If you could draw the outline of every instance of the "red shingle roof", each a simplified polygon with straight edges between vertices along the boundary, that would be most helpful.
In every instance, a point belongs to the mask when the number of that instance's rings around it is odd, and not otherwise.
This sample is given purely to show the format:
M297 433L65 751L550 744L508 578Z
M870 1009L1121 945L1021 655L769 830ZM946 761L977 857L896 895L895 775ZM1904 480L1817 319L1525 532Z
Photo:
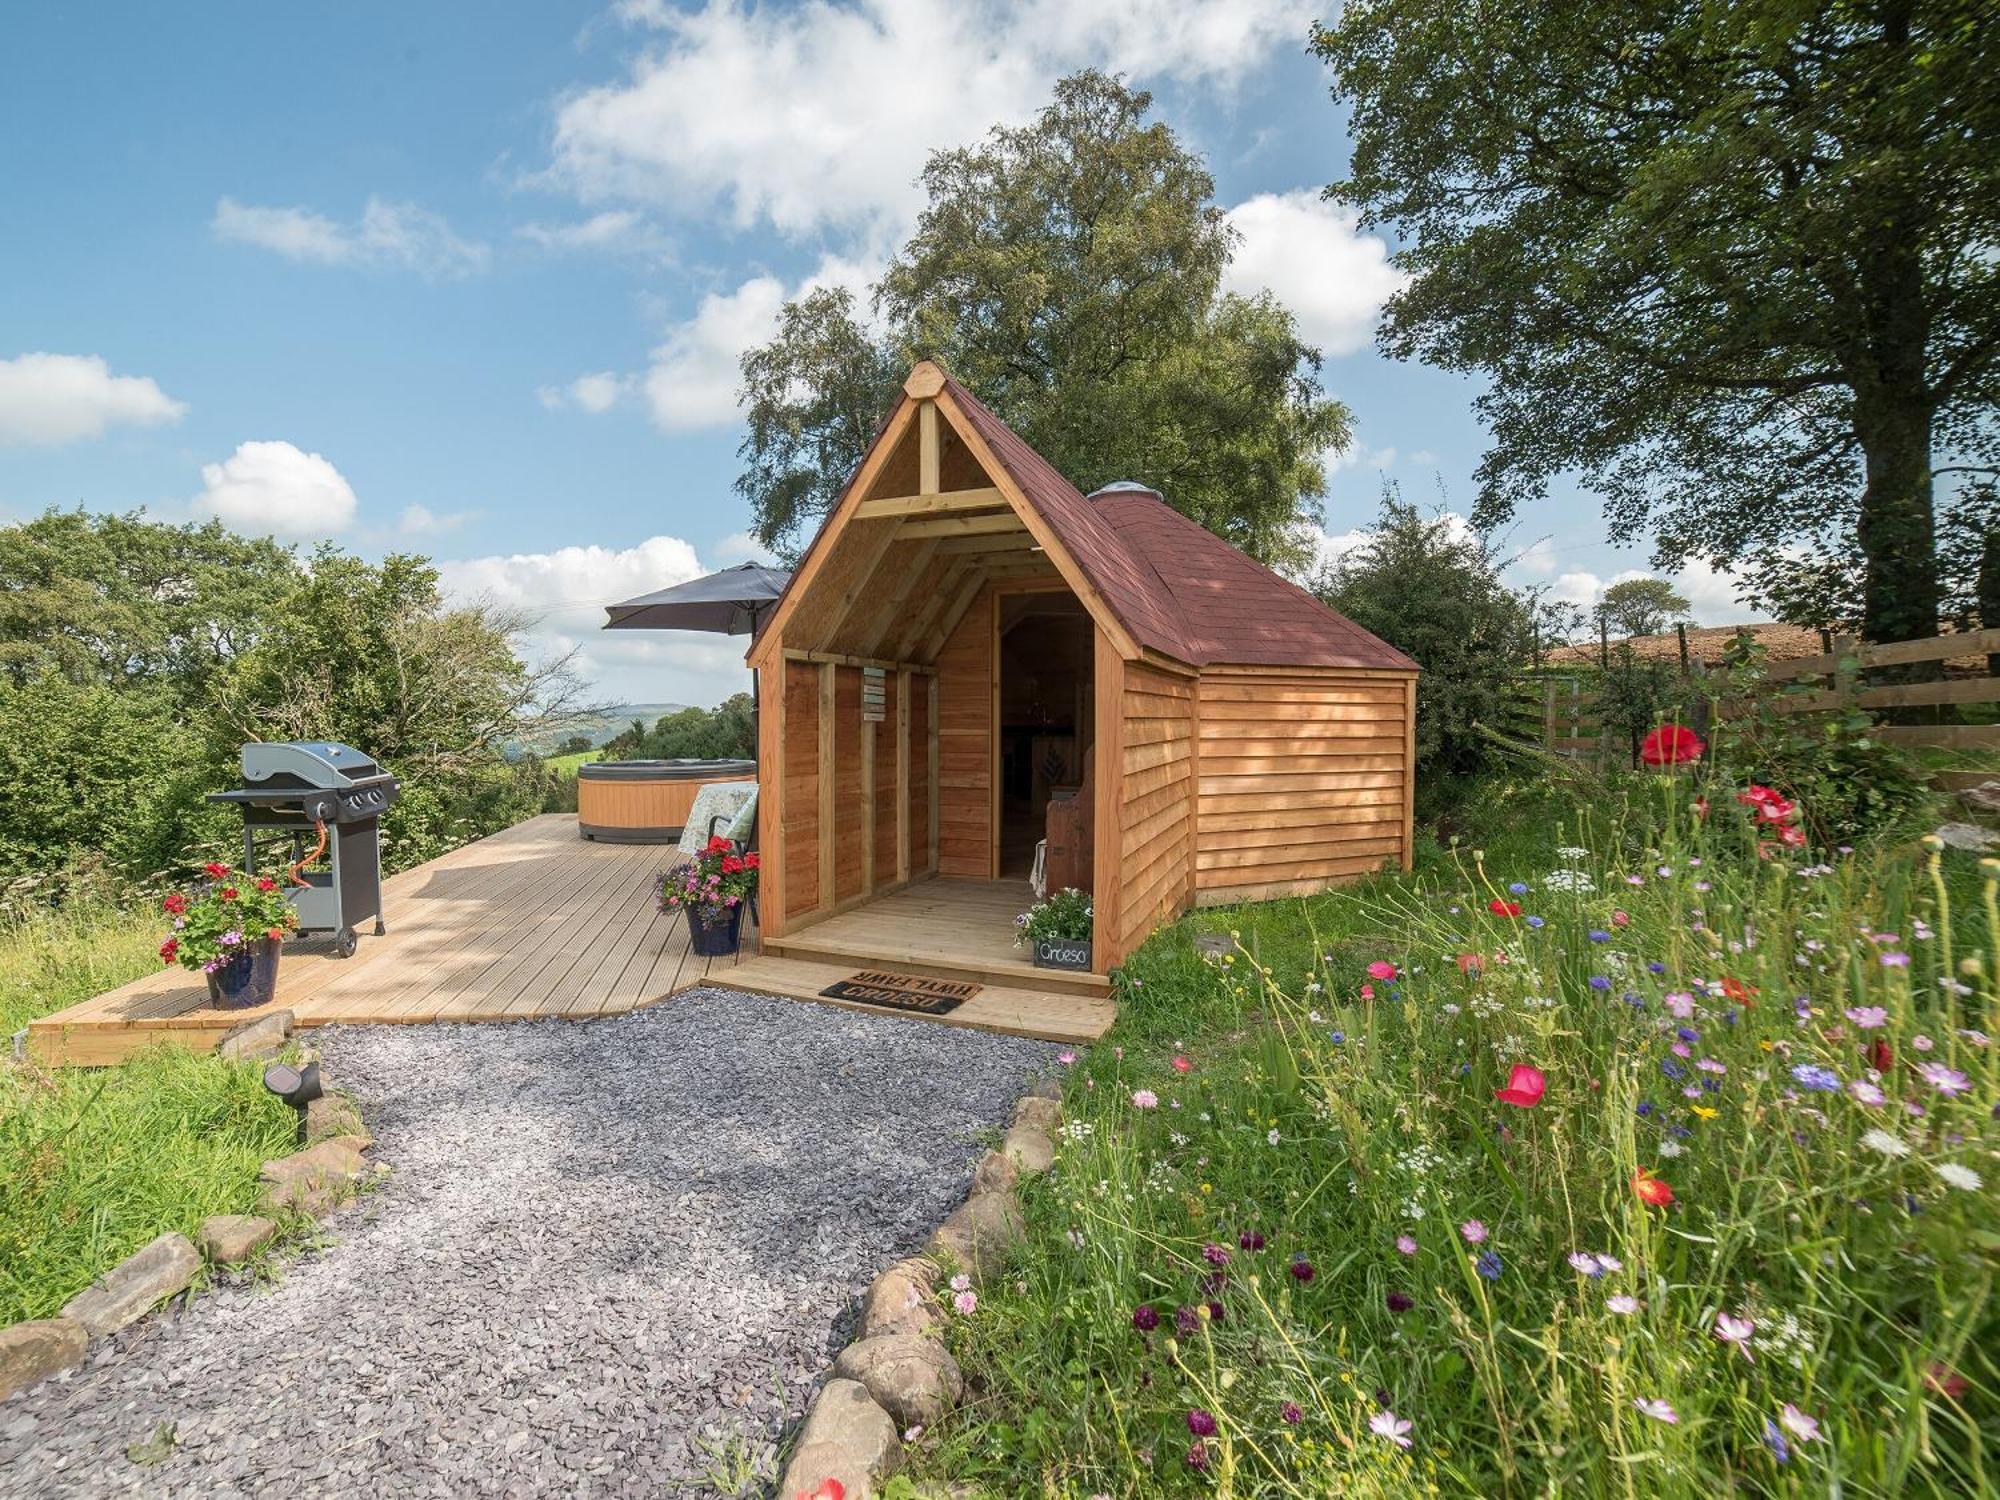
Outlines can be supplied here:
M1418 663L1149 494L1130 492L1089 500L965 388L947 377L945 390L1077 563L1135 642L1192 665L1282 665L1417 670Z

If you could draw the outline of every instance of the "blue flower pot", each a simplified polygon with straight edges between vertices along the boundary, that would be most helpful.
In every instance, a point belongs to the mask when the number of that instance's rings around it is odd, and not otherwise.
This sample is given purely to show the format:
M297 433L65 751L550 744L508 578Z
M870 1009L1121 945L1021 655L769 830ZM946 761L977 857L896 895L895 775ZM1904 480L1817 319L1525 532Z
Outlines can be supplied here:
M280 951L280 942L266 938L247 947L228 963L206 976L211 1004L220 1009L244 1009L267 1004L274 998Z
M700 907L691 904L683 908L688 923L691 951L698 956L711 957L727 956L738 951L743 908L741 904L729 909L726 915L713 919L705 918Z

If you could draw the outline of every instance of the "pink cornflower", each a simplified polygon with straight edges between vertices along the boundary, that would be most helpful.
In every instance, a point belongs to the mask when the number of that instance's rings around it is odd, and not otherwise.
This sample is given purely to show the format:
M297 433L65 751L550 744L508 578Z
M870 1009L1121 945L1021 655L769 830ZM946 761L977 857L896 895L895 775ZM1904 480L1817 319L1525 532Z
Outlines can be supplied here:
M1679 1019L1690 1019L1694 1015L1696 1003L1693 996L1685 991L1666 994L1663 1001L1670 1014Z
M1866 1080L1857 1079L1848 1083L1848 1092L1855 1101L1865 1106L1878 1107L1886 1103L1886 1094L1875 1084Z
M958 1313L962 1315L970 1315L975 1311L978 1304L977 1294L969 1289L956 1294L953 1305Z
M1638 1398L1633 1401L1636 1410L1653 1419L1664 1423L1675 1424L1679 1421L1678 1415L1672 1405L1663 1399L1653 1398Z
M1416 1239L1406 1234L1398 1236L1395 1241L1395 1247L1399 1253L1405 1256L1414 1256L1419 1248Z
M1148 1089L1135 1090L1131 1097L1131 1101L1134 1107L1143 1110L1151 1110L1158 1106L1158 1097L1154 1092Z
M1949 1097L1969 1092L1970 1084L1966 1074L1939 1063L1925 1063L1918 1070L1919 1074L1940 1093Z
M1845 1012L1846 1019L1860 1030L1878 1029L1887 1023L1887 1013L1885 1008L1877 1006L1849 1007Z
M1371 1415L1369 1424L1371 1432L1407 1450L1412 1445L1408 1434L1413 1426L1410 1421L1398 1418L1391 1409L1384 1408Z
M1466 1242L1470 1244L1481 1244L1488 1238L1487 1228L1481 1221L1474 1219L1463 1222L1459 1227L1459 1231Z
M1637 1312L1640 1304L1636 1298L1628 1294L1620 1294L1609 1297L1606 1302L1607 1309L1613 1313L1622 1316L1628 1316Z
M1715 1335L1720 1341L1733 1346L1747 1359L1754 1359L1750 1347L1750 1341L1755 1325L1752 1319L1718 1311L1714 1329Z
M1822 1435L1818 1420L1804 1412L1793 1403L1787 1403L1782 1407L1780 1421L1784 1428L1801 1441L1807 1442L1822 1441Z
M1065 1067L1073 1065L1076 1060L1076 1052L1065 1050L1057 1055L1057 1062Z

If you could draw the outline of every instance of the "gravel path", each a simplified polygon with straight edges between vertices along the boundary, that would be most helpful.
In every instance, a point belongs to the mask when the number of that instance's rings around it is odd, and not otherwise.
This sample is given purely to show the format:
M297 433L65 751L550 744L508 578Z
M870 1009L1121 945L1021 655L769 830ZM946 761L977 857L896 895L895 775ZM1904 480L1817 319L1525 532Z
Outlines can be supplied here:
M829 1007L709 990L610 1021L326 1029L317 1036L329 1077L359 1096L392 1176L327 1224L331 1245L295 1260L273 1287L220 1289L96 1345L82 1369L0 1405L0 1495L670 1495L714 1493L710 1478L749 1460L771 1476L773 1446L842 1342L855 1299L882 1266L915 1248L964 1193L979 1142L1054 1047ZM171 1422L178 1443L151 1464L127 1455Z

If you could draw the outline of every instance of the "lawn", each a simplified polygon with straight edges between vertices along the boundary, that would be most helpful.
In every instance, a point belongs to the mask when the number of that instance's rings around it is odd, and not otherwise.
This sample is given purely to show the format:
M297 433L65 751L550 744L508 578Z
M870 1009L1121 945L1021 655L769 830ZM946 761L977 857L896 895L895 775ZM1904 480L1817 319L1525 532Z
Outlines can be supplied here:
M582 764L596 761L602 758L604 753L600 747L588 750L551 757L544 761L545 766L550 772L573 777Z
M163 1047L112 1069L49 1069L0 1058L0 1324L51 1315L99 1274L165 1230L193 1234L204 1216L252 1210L258 1196L260 1163L294 1148L295 1116L262 1088L259 1065L200 1058ZM163 924L153 911L93 907L39 912L0 929L0 1024L8 1035L32 1020L155 969Z
M1418 873L1306 900L1199 914L1155 936L1125 973L1117 1029L1072 1062L1057 1169L1024 1190L1029 1242L1015 1277L989 1285L948 1331L971 1384L967 1407L920 1443L915 1472L1009 1495L1451 1495L1974 1494L1993 1490L2000 1330L1991 1295L2000 1239L1993 1186L2000 1138L1991 947L1999 866L1908 845L1849 854L1758 850L1751 810L1730 800L1699 821L1672 783L1654 778L1581 802L1542 782L1483 795L1477 844L1426 848ZM1201 934L1226 936L1228 952L1201 952Z

